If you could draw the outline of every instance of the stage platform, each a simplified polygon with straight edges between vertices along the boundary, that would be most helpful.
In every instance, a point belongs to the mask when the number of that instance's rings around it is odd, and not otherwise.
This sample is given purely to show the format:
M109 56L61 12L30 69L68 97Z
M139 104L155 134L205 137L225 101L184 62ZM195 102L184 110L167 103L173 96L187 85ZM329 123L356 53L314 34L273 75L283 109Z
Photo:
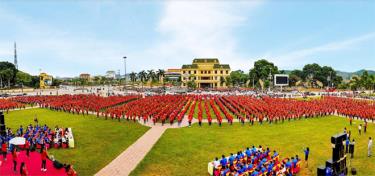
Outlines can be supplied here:
M29 159L26 155L26 151L20 151L18 157L17 170L16 174L13 170L13 161L11 153L7 153L7 161L4 162L2 154L0 157L0 163L1 161L0 170L0 175L3 176L16 176L20 175L19 169L20 169L21 162L25 162L29 175L30 176L66 176L65 170L64 168L60 169L58 169L54 168L53 163L51 160L47 159L47 171L42 173L41 168L41 157L40 153L36 152L30 152L30 156Z

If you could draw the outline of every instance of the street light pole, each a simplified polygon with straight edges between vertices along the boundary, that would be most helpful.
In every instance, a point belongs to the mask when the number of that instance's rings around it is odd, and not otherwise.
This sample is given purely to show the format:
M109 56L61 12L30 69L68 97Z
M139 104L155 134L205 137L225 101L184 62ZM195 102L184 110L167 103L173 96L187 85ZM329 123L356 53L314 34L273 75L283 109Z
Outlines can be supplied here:
M125 93L127 93L126 90L126 86L127 82L126 77L126 58L128 57L125 56L123 57L124 61L124 67L125 71L124 80L125 85L124 83L124 89Z

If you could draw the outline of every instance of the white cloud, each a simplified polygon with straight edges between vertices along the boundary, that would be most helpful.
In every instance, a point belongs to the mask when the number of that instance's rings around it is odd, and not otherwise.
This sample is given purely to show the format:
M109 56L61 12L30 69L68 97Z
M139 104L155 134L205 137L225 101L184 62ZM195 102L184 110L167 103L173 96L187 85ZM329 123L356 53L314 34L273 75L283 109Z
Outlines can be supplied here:
M246 18L247 13L261 4L261 1L257 1L233 3L228 1L167 1L164 5L164 11L160 20L159 24L156 29L162 35L162 40L154 46L147 50L147 54L159 56L157 60L152 61L155 65L162 66L160 63L173 63L179 67L182 64L189 64L194 57L218 57L222 63L227 63L236 68L244 68L243 63L246 62L244 57L240 56L236 50L236 40L234 34L235 29L245 23L251 23L251 19Z
M294 66L297 63L303 64L307 64L305 62L309 60L311 56L318 55L325 52L339 51L344 50L349 50L362 43L365 42L369 41L375 38L375 32L371 32L373 33L368 33L363 35L351 38L346 40L338 41L333 42L320 45L315 47L302 49L285 53L279 54L275 54L267 53L266 58L273 58L273 61L278 65L282 67L290 67L292 62Z
M88 72L92 74L100 74L110 69L121 69L123 73L123 64L121 59L124 53L128 56L128 71L137 71L151 69L180 67L183 64L188 64L196 57L218 57L222 63L230 64L232 68L248 69L253 62L238 54L234 30L245 23L251 23L251 20L247 16L250 11L262 4L262 1L239 2L221 1L166 1L163 5L163 12L158 24L154 30L160 35L156 36L161 40L151 44L146 49L140 48L136 50L129 50L127 46L122 41L106 40L73 34L46 24L40 23L37 19L33 19L0 9L0 20L11 22L19 35L22 36L17 39L18 44L20 69L21 68L28 72L35 74L41 69L56 76L76 76L80 73L84 72ZM5 56L12 59L13 46L13 41L3 40L0 39L0 46L4 46L9 45L10 47L0 51L0 57Z

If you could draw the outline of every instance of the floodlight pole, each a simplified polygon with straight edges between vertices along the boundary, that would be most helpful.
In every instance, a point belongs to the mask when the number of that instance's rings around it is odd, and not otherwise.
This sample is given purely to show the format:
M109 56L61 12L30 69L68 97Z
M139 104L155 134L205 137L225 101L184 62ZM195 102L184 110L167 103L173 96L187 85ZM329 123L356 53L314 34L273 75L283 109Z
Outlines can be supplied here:
M127 81L126 78L126 61L127 57L125 56L123 57L124 61L124 68L125 72L124 79L124 87L125 95L127 93L126 88Z

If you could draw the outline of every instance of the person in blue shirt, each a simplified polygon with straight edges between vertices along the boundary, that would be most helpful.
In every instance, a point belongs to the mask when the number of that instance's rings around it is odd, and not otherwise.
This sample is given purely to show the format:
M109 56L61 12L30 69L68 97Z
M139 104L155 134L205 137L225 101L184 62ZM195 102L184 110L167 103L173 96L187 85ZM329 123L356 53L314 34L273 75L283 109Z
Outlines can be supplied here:
M263 165L261 168L261 172L264 173L267 171L266 167Z
M308 158L310 151L308 146L304 151L305 156L305 160L307 164L308 167Z
M288 157L286 164L286 168L290 169L292 166L292 165L289 158Z
M241 159L241 152L237 152L237 154L236 159L239 160Z
M23 135L23 128L21 124L19 131L20 131L20 135Z
M273 161L270 161L269 165L268 166L268 173L271 173L273 169L274 165Z
M250 163L247 168L249 170L251 170L253 168L253 164L251 163Z
M349 151L349 147L350 141L348 137L345 142L346 148L345 149L345 153L348 153Z
M233 154L232 152L229 158L229 163L232 165L235 158L233 155Z
M245 152L248 157L252 156L251 155L251 152L249 148L248 146Z
M228 160L227 162L227 160L224 155L222 155L222 159L220 161L221 166L224 168L226 168Z
M277 157L278 155L278 154L274 149L273 153L274 151L273 157Z
M258 176L259 172L259 170L257 169L255 170L254 171L251 175L252 176Z
M296 167L296 165L298 161L298 159L293 157L292 158L293 167Z
M252 153L256 152L257 151L255 147L256 146L252 146Z

